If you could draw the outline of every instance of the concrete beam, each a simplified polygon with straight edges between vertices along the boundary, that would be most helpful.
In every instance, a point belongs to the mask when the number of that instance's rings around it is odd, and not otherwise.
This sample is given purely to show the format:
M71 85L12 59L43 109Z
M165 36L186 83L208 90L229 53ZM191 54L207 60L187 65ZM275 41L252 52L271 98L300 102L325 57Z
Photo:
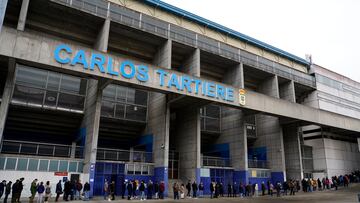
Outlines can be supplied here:
M27 17L28 9L30 0L22 0L22 3L19 17L18 21L17 30L24 31Z
M104 23L98 34L97 38L95 42L94 48L102 52L107 52L108 46L109 37L110 29L111 20L108 17L104 22Z
M159 48L154 58L153 63L154 64L162 68L167 69L171 69L171 61L172 45L172 41L170 40L166 40L164 44L161 46Z
M22 60L30 64L35 64L45 66L50 66L60 72L82 75L86 77L90 75L97 78L105 78L110 79L117 83L125 83L133 85L135 87L146 88L153 91L167 92L171 92L216 102L237 108L259 112L274 116L291 118L319 125L323 125L353 131L360 132L360 119L357 119L334 113L291 102L248 90L246 92L246 105L240 106L238 98L235 94L235 102L220 101L214 98L207 97L202 95L189 94L175 89L158 86L158 81L152 80L145 83L140 83L135 79L128 79L103 73L97 70L93 71L86 70L79 65L73 66L68 64L64 65L57 63L54 59L53 53L57 45L62 44L67 44L71 46L74 54L79 49L85 50L88 54L94 50L75 43L73 44L68 41L50 37L41 33L33 31L17 32L15 29L4 26L0 38L0 55L11 57ZM150 64L146 64L134 60L136 63L148 65L150 78L156 78L155 68ZM125 59L115 55L109 54L115 61L123 61ZM166 70L171 73L175 72L180 76L183 74L170 70ZM172 63L166 62L167 66ZM167 56L172 56L168 52ZM230 86L223 84L226 87Z
M0 108L0 143L2 142L3 138L3 134L8 111L11 101L15 84L16 70L16 63L14 58L9 58L8 67L8 72L2 97Z

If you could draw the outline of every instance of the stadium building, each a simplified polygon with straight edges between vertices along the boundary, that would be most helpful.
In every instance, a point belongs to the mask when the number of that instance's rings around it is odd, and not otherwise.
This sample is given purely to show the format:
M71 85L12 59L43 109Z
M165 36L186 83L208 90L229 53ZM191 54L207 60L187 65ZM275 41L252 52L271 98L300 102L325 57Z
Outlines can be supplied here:
M93 195L102 195L104 179L116 181L116 193L120 194L123 180L165 181L169 195L172 182L202 181L208 194L210 181L220 181L224 184L270 181L339 175L360 168L359 138L360 132L360 84L280 49L158 0L8 0L0 4L0 139L1 143L0 164L0 179L13 180L23 177L26 189L34 178L44 181L50 180L53 185L60 180L78 180L90 182Z

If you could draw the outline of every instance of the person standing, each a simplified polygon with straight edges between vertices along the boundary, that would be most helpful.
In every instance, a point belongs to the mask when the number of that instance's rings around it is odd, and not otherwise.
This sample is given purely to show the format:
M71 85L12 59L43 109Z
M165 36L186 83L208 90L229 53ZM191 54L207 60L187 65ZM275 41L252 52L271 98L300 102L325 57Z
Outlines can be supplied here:
M40 181L40 185L38 185L37 190L38 196L37 203L42 203L43 201L44 194L45 188L42 181L41 183Z
M128 200L130 200L131 199L133 186L132 185L132 181L130 181L132 180L128 181L127 186L128 196Z
M104 193L104 200L108 199L109 197L108 198L109 194L109 187L107 179L105 179L103 187Z
M258 197L258 185L256 182L254 188L255 197Z
M237 195L237 187L238 187L236 182L234 182L232 187L233 191L232 190L233 197L236 197Z
M239 190L239 194L241 198L244 197L244 186L242 182L240 182Z
M152 181L150 180L148 181L147 192L147 199L152 199L153 185Z
M11 186L12 182L10 181L9 181L6 186L5 189L5 194L3 203L7 203L8 195L10 194L11 190Z
M56 195L57 193L56 197L55 202L57 202L60 196L63 192L62 187L61 181L60 179L56 186Z
M68 180L67 180L64 185L64 193L63 200L68 201L69 201L68 199L71 189L70 181Z
M24 178L23 177L21 178L20 179L18 186L18 191L16 196L17 202L20 202L21 196L21 195L23 188L24 185L23 184Z
M226 196L231 197L232 195L232 185L229 183L227 187L229 188L227 188L228 190L228 195Z
M109 190L109 191L111 199L109 200L115 200L115 181L113 181L110 183Z
M0 200L1 198L4 193L4 191L6 187L6 180L3 180L0 184Z
M125 180L124 180L122 184L121 191L121 195L123 200L125 197L126 185L127 187L126 183L127 184Z
M45 187L45 203L49 203L48 202L51 196L51 188L50 183L51 182L47 181Z
M270 184L271 184L269 179L267 182L268 195L270 195Z
M35 197L37 190L37 179L34 179L31 184L30 188L31 196L29 198L29 202L32 203Z
M215 187L214 186L214 182L211 182L210 185L210 198L212 199L214 195Z
M141 201L146 200L145 197L145 191L146 187L144 181L141 181L139 188L140 194L140 199Z
M164 181L161 181L160 185L159 186L159 197L160 199L164 199L165 184Z
M192 185L193 197L193 198L197 198L197 194L198 188L196 181L194 181Z
M154 187L155 199L158 199L159 186L158 182L155 182Z
M265 196L265 190L266 190L264 181L263 180L261 184L262 196Z
M185 185L183 184L181 184L180 189L180 198L183 199L185 198Z
M177 182L176 181L173 185L174 200L178 199L179 201L179 186Z
M191 197L190 191L191 193L191 184L190 180L189 180L186 186L187 192L187 197Z
M84 199L82 200L86 201L89 201L89 195L90 189L90 185L87 181L84 185L84 190L83 188L84 195Z
M17 196L18 190L19 180L15 180L17 181L12 185L12 195L11 202L13 203L18 202L17 199L16 194Z
M202 198L203 198L204 190L204 186L202 182L200 182L199 186L198 190L199 188L199 197Z
M75 185L76 191L75 200L81 200L81 190L83 189L83 185L81 184L80 180L77 180L76 184Z

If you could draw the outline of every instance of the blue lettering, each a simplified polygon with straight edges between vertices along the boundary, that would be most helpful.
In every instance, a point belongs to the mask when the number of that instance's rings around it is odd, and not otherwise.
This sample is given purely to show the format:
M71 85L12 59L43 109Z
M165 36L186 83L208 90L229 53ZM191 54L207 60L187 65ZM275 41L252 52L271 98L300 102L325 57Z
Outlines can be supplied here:
M207 82L206 81L202 81L202 95L205 95L206 91L206 86Z
M119 75L119 73L113 70L113 62L112 57L108 57L107 68L107 74L117 76Z
M225 90L223 86L218 84L216 90L217 88L217 98L221 98L221 99L225 100Z
M148 67L144 65L139 65L138 68L138 75L136 76L138 80L144 82L148 81L149 77L148 72Z
M181 89L185 89L183 88L185 87L188 93L192 93L191 84L191 79L187 76L182 76L182 82Z
M214 97L216 96L215 93L215 84L211 82L207 82L207 88L206 95L210 97Z
M86 60L86 56L84 50L79 50L76 54L71 63L72 67L73 66L77 64L82 64L84 68L84 69L88 69L88 64Z
M100 72L105 73L105 68L103 66L105 62L105 58L102 54L92 53L91 56L90 66L90 70L94 71L94 67L95 65L99 68Z
M123 77L129 79L133 78L135 74L135 68L134 64L130 61L123 61L120 67L120 72ZM130 73L127 73L125 69L127 67L131 68L130 69Z
M234 90L231 88L226 88L226 100L232 102L234 101Z
M164 77L167 76L168 73L166 71L159 69L155 71L157 72L155 73L159 74L160 84L161 87L164 86Z
M197 79L193 79L193 81L195 84L195 94L198 94L199 90L199 86L201 85L201 80Z
M65 64L69 63L71 61L69 57L63 58L60 57L60 53L61 51L65 51L67 54L71 54L72 52L71 48L67 45L63 44L59 45L58 45L54 51L54 55L55 59L58 63Z
M166 87L171 88L171 86L175 86L178 90L180 90L180 86L179 84L177 75L176 75L174 72L171 76L170 80L168 82L168 86Z

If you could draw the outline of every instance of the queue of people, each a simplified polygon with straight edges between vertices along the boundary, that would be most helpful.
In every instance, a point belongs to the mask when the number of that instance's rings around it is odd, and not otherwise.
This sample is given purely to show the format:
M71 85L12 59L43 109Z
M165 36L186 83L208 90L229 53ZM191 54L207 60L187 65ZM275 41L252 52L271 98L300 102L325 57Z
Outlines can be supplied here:
M35 179L31 182L29 190L30 190L29 203L48 203L55 191L56 196L55 201L59 201L59 197L63 194L63 201L76 200L81 200L81 199L85 201L89 200L90 183L86 182L83 186L80 181L65 181L63 188L62 183L61 179L57 184L54 192L51 186L50 181L43 182L37 180L39 179ZM23 182L25 178L21 178L16 180L14 184L10 181L3 180L0 184L0 200L3 194L5 194L4 198L3 203L7 203L11 192L11 203L20 203L21 198L21 194L23 190L24 186Z

